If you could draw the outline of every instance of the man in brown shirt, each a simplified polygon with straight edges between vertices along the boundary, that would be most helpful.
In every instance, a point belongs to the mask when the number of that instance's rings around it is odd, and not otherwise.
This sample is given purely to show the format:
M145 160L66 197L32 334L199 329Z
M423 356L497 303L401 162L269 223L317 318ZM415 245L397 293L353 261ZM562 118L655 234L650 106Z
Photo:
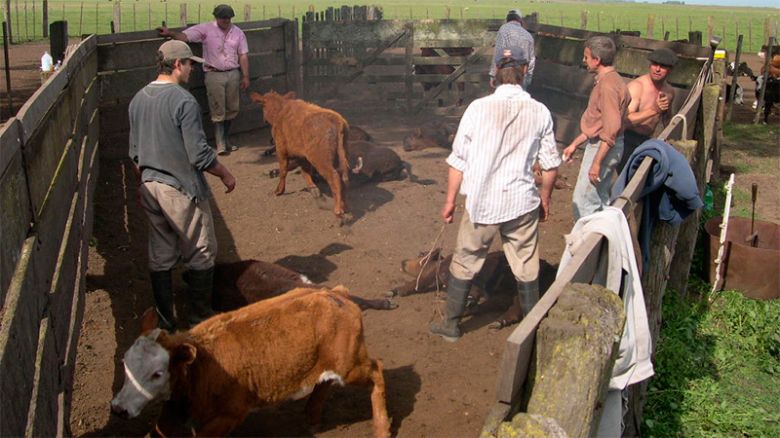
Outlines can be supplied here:
M579 145L585 143L585 150L573 196L573 211L575 220L601 210L607 205L614 172L623 152L623 125L630 99L628 90L622 79L612 65L616 52L616 46L609 37L597 36L586 40L583 60L589 72L595 74L595 86L590 95L588 105L581 118L580 125L581 133L563 150L563 160L570 162L573 154Z
M671 50L667 48L660 48L647 55L650 62L649 72L629 82L627 86L631 99L628 109L627 120L624 136L624 149L623 156L618 165L617 169L619 173L630 156L639 145L653 137L660 122L663 122L662 126L668 123L670 106L674 96L674 88L667 82L667 78L678 61L677 55Z

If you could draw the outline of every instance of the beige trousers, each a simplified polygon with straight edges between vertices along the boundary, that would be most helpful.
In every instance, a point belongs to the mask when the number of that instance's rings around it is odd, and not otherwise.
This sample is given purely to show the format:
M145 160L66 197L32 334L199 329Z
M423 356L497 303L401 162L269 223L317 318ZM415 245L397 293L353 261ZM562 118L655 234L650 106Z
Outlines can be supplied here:
M240 69L236 69L226 72L207 72L204 80L207 92L208 101L211 121L216 123L234 119L238 115L240 102L239 96L240 80L241 76Z
M214 266L217 250L217 244L213 220L208 201L196 202L178 190L166 184L153 181L143 183L139 188L141 205L149 219L149 232L148 247L149 267L150 271L165 271L173 268L180 256L188 268L194 270L205 270Z
M536 209L515 219L499 224L486 225L472 223L467 212L464 213L459 229L456 246L450 269L451 275L462 280L471 280L481 269L492 242L496 234L501 234L502 246L509 265L515 277L519 281L527 283L538 281L539 271L538 228L540 210Z

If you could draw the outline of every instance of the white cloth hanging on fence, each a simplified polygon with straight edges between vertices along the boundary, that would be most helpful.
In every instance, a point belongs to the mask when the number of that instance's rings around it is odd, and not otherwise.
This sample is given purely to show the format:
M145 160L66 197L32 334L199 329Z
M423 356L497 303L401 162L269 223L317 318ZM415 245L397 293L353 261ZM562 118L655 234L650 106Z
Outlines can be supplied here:
M626 322L620 344L619 354L614 366L609 385L609 390L621 390L632 384L650 378L654 373L650 356L652 351L652 343L639 273L634 255L631 234L625 216L619 208L605 206L604 210L581 218L575 225L571 233L566 236L567 245L562 257L558 270L558 276L571 259L573 253L590 233L602 234L608 241L608 260L600 260L599 264L607 262L607 269L596 269L597 273L605 273L607 278L594 278L593 283L602 285L620 295L624 303Z

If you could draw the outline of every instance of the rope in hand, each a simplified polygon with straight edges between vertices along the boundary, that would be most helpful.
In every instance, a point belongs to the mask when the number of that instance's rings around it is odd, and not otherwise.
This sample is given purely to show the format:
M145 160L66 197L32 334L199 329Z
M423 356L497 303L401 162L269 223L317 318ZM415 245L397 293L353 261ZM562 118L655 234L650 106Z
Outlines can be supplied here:
M440 266L442 258L441 253L441 247L440 243L442 236L447 224L445 222L442 226L433 242L429 251L422 257L418 263L421 267L416 280L415 287L415 291L419 290L420 280L427 264L429 264L435 251L437 255L436 260L437 265L434 272L436 288L434 295L434 314L442 319L445 317L440 305L442 301L439 274Z

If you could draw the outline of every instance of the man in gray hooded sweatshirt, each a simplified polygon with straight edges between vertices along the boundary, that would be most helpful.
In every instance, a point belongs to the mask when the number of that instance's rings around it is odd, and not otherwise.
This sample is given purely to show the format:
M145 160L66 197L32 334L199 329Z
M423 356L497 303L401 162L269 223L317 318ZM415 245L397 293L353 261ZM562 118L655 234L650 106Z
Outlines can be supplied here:
M196 100L182 85L188 82L193 62L203 62L202 58L194 57L187 43L175 39L162 44L157 53L158 77L136 94L129 106L129 156L133 160L138 178L139 202L149 218L149 232L148 251L153 293L161 327L171 331L176 327L172 283L172 270L180 257L189 269L183 276L190 288L190 309L188 322L193 325L212 315L211 302L214 268L217 246L213 220L208 200L209 188L202 172L208 172L220 178L229 193L234 189L236 182L230 171L217 160L216 152L207 144L203 129L200 108Z

